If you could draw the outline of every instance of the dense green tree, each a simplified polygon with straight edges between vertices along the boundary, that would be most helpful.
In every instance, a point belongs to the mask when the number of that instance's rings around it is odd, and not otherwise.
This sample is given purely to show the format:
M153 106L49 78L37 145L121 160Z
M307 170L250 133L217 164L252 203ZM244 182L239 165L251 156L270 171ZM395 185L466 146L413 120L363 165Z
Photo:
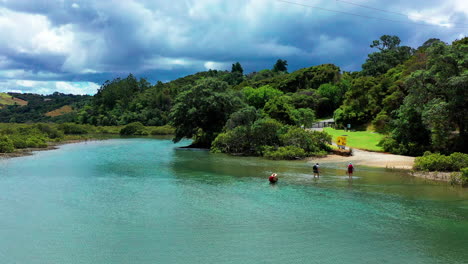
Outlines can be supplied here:
M285 124L294 125L298 124L297 116L295 110L296 110L292 103L292 100L290 96L279 96L273 98L266 103L264 109L265 113L269 115L270 117L279 121Z
M287 73L287 66L288 64L286 60L278 59L274 66L272 70L275 72L283 72Z
M267 101L281 95L283 95L283 92L268 85L263 86L258 88L247 87L243 87L242 91L248 104L255 107L255 108L259 109L263 108Z
M231 73L235 73L236 72L241 74L242 76L243 72L243 69L240 63L239 62L235 62L237 63L232 64L232 68Z
M352 81L352 85L346 93L343 105L335 111L334 116L335 122L341 125L352 124L353 126L358 125L363 125L370 121L372 117L372 113L377 113L375 104L373 104L372 95L376 93L372 91L377 88L378 82L374 77L360 77Z
M194 144L203 147L210 147L211 143L224 126L230 115L238 109L242 108L243 105L239 97L229 90L227 83L216 80L217 79L208 78L201 81L194 86L179 94L176 98L175 103L170 113L171 123L175 128L175 135L174 142L178 142L183 138L194 138Z
M253 81L259 81L271 78L279 74L269 69L265 69L258 72L254 72L248 75L247 77Z
M252 125L260 116L255 107L251 106L247 106L237 111L232 114L231 115L226 123L226 129L228 129L229 130L239 126L246 126L248 127Z
M400 46L400 39L396 36L382 35L379 40L374 40L370 47L372 48L376 48L380 51L369 54L367 60L362 66L362 75L368 75L375 76L386 73L390 69L405 61L410 58L414 51L411 47L405 46Z

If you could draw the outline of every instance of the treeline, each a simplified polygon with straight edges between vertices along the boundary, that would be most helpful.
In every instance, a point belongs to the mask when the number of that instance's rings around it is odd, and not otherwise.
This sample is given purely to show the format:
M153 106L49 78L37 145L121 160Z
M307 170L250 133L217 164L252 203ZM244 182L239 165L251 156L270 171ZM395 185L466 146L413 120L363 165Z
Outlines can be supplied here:
M385 35L370 44L377 51L368 55L361 72L343 72L336 65L326 64L302 69L289 73L287 61L280 59L269 69L246 74L239 62L233 63L231 71L211 70L194 74L166 83L158 82L153 85L144 79L138 79L131 75L105 82L93 97L70 116L77 123L101 126L121 126L137 122L145 126L160 126L169 124L175 126L175 141L185 138L193 138L195 146L210 147L215 151L230 153L279 157L278 151L289 157L323 153L328 149L326 142L331 140L324 134L308 132L296 128L308 127L318 118L334 117L338 126L343 127L350 123L353 129L368 129L370 125L375 131L388 135L381 143L385 151L401 154L418 156L425 151L439 152L448 154L455 151L466 152L468 115L468 71L468 37L448 44L436 39L430 39L416 49L400 45L400 39L396 36ZM10 117L7 122L19 119Z
M436 39L430 39L416 50L406 47L400 47L400 38L393 36L383 36L370 46L378 48L377 52L370 54L367 60L363 65L363 70L355 75L347 92L343 104L334 113L335 121L342 126L348 124L364 127L371 123L377 131L389 135L380 143L385 151L400 154L416 156L421 155L425 151L432 151L444 153L450 153L455 151L466 152L468 133L468 37L455 41L450 45Z
M167 135L174 134L174 129L169 126L162 126L156 127L144 126L140 123L132 123L125 126L95 126L87 124L65 123L56 124L50 123L20 124L0 123L0 153L10 153L18 150L30 148L44 148L48 147L49 143L56 143L71 140L82 140L108 138L111 135Z
M304 131L300 136L292 130L300 126L310 127L317 117L331 116L336 108L341 104L350 81L349 74L341 74L340 69L332 64L316 66L299 70L292 73L287 73L287 61L279 59L271 69L244 75L242 66L238 62L232 65L232 71L223 71L211 70L184 77L167 83L159 82L152 86L144 79L138 79L131 75L124 79L117 79L104 83L90 103L80 110L77 116L77 123L100 125L123 125L136 122L146 125L159 125L172 124L175 128L175 141L185 138L194 138L194 146L209 148L218 135L222 134L213 150L232 153L255 155L268 155L274 158L279 155L275 151L282 150L287 151L290 158L323 153L329 148L324 142L331 142L330 138L324 134ZM250 135L254 130L263 133L270 132L275 135L269 141L252 141ZM224 140L227 132L229 136L243 138L251 142L244 142L245 148L231 148L230 145L238 143ZM289 143L295 140L290 138L293 134L304 139L295 145L296 150ZM247 134L238 134L244 127ZM315 142L319 137L321 142Z
M21 93L7 93L12 96L26 101L29 103L23 106L17 105L6 106L0 110L0 123L23 123L46 122L56 122L60 123L65 122L75 122L77 119L76 112L74 112L54 117L50 116L46 116L46 113L67 105L76 110L80 109L90 102L92 96L84 95L65 94L56 92L50 95L43 95L28 93L23 94Z

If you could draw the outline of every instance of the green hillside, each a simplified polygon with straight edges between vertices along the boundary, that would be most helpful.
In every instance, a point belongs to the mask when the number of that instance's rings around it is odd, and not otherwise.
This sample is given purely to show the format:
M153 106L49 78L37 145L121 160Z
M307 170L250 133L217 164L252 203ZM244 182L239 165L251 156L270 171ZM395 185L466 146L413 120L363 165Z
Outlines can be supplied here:
M42 95L27 93L0 93L0 104L5 103L0 110L0 122L9 123L7 122L18 123L45 122L67 122L76 120L74 112L62 115L51 116L47 116L46 113L59 109L65 106L75 109L80 109L88 102L91 96L64 94L56 92L56 93L49 95Z
M12 96L6 93L0 93L0 108L11 105L17 105L22 106L27 105L28 102Z

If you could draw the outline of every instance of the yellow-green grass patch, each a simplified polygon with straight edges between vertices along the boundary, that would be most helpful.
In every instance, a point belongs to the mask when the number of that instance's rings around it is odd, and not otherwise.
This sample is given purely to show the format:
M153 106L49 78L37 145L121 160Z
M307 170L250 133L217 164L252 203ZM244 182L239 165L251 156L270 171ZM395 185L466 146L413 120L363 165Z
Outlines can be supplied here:
M384 135L375 132L367 131L357 131L353 132L341 130L334 129L329 127L323 129L329 134L332 135L333 141L336 142L338 136L346 136L347 140L347 147L360 149L374 151L384 151L381 147L377 145L384 136Z

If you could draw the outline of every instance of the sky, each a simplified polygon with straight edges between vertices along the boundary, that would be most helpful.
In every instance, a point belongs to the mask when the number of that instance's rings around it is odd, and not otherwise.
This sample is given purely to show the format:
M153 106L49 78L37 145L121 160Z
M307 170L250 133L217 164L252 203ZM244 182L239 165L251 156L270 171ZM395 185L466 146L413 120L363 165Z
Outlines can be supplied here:
M289 72L302 68L325 63L332 63L347 71L360 70L363 62L373 50L369 46L372 41L385 34L399 36L403 44L416 48L430 38L438 38L448 43L466 36L468 31L468 1L464 0L345 0L119 0L0 0L0 92L15 92L49 94L55 92L78 94L94 94L103 82L119 77L125 77L130 73L154 83L159 80L165 82L207 69L230 70L232 63L240 62L246 73L271 68L278 58L287 60Z

